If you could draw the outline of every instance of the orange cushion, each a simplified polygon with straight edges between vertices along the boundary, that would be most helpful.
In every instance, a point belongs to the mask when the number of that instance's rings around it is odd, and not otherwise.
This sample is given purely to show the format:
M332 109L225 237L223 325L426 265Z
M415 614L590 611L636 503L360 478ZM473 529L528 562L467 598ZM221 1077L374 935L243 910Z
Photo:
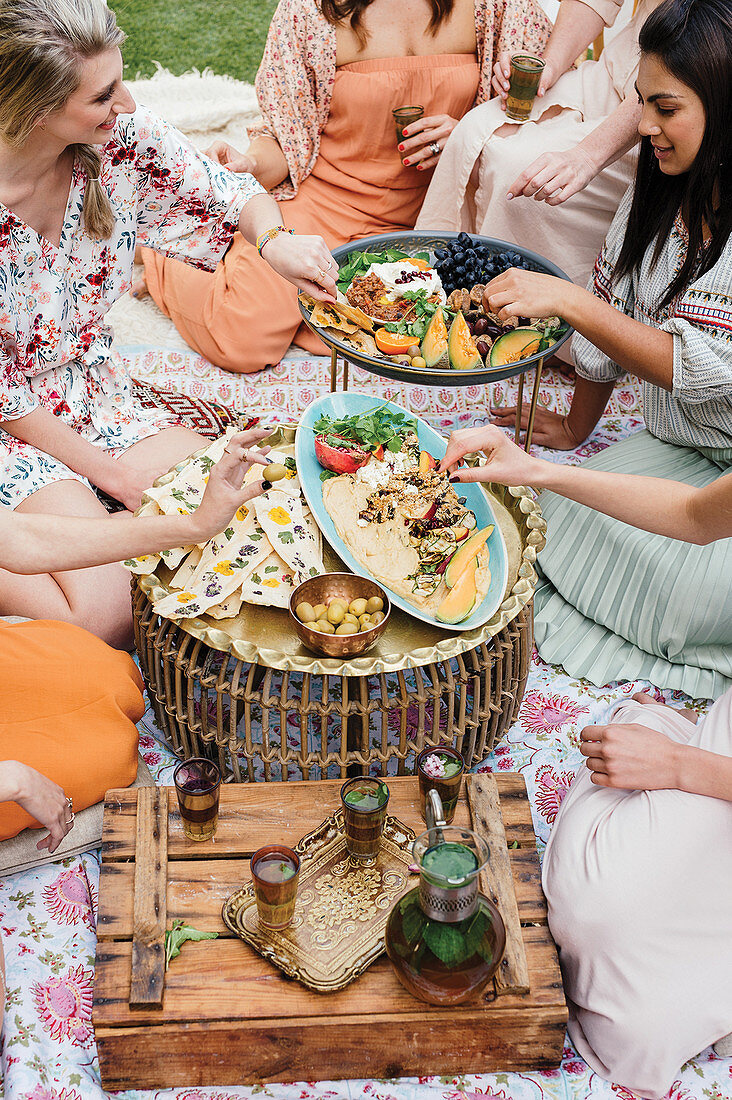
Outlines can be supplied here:
M131 785L137 773L138 734L135 723L144 715L141 676L129 654L113 649L86 630L60 622L44 620L0 625L0 760L17 760L32 767L59 784L73 800L74 810L81 810L101 800L108 788ZM27 827L37 828L40 824L15 802L0 803L0 840L14 836Z

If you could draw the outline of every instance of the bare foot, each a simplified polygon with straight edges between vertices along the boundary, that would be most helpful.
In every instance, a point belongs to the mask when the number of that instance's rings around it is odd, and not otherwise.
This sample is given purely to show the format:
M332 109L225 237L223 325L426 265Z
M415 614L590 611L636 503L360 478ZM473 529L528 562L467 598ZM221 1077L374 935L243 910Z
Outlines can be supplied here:
M133 282L130 292L132 297L139 300L143 299L149 295L149 293L145 277L143 276Z
M657 704L657 700L648 692L640 691L632 695L632 699L642 704ZM663 706L667 704L659 704Z

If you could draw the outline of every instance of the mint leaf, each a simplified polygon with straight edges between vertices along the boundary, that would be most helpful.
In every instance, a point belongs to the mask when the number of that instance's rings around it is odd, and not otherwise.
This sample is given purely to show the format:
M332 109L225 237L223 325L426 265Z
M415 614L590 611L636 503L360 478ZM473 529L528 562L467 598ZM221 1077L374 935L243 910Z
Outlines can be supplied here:
M179 955L182 945L187 941L197 942L203 940L218 938L218 932L203 932L185 924L183 920L179 919L173 922L172 928L165 932L165 969L168 969L170 961Z

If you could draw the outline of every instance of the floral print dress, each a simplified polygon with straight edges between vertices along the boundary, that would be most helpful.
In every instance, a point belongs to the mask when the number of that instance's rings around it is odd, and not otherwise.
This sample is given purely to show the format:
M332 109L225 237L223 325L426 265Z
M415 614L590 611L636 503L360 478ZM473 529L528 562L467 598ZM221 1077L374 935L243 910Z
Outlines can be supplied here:
M24 417L40 406L52 411L91 443L119 455L139 441L176 422L173 417L140 407L131 394L131 380L123 363L111 353L112 331L104 322L105 313L130 286L136 244L141 244L209 271L214 269L229 245L245 203L262 189L252 176L231 174L198 152L179 132L141 106L132 114L119 118L111 140L102 148L100 178L117 217L111 238L97 241L85 232L81 220L86 176L78 161L75 165L58 249L0 204L0 424ZM88 482L51 455L19 440L0 426L0 505L12 508L47 484L68 478Z

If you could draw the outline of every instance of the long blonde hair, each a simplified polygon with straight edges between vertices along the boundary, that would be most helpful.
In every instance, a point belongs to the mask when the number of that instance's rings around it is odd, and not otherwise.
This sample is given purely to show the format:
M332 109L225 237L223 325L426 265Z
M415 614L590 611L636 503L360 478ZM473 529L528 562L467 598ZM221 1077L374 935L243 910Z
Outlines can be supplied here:
M39 119L63 107L81 83L83 62L123 43L125 37L104 0L0 0L0 139L16 149L23 146ZM73 149L87 176L82 215L86 231L93 237L107 239L113 231L115 219L109 199L99 181L101 160L97 146L79 143Z

